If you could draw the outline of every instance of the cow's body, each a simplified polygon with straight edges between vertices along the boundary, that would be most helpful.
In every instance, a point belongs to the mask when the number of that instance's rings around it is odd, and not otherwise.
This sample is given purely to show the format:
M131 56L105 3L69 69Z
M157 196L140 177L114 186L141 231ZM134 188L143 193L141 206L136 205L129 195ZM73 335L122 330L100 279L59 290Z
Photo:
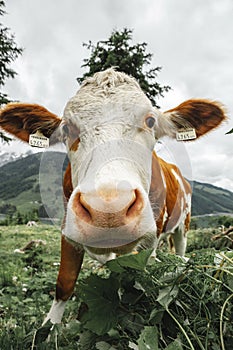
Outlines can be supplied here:
M0 126L7 131L27 142L30 134L40 131L53 143L62 138L66 145L70 161L64 177L64 193L66 212L62 228L61 262L56 289L56 297L47 318L56 323L61 321L65 303L71 295L82 264L84 252L104 263L118 255L152 247L156 249L160 241L170 234L176 254L184 256L186 246L186 233L189 227L191 204L191 188L176 166L165 162L155 154L154 147L156 140L165 135L174 138L178 131L192 127L198 137L218 126L225 118L224 112L219 104L204 100L190 100L167 112L163 113L153 107L135 80L112 69L97 73L93 77L86 80L76 95L67 103L62 120L42 107L35 105L11 104L1 111Z

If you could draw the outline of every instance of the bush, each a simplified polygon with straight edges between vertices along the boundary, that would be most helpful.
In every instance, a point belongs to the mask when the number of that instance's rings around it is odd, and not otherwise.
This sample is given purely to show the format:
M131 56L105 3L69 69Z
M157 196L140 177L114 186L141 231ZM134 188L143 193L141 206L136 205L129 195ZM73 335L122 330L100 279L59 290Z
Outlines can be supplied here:
M233 217L229 215L207 215L203 216L191 217L191 222L190 229L195 230L201 228L217 228L222 225L227 228L231 226L233 226Z
M39 220L38 215L38 211L37 209L33 209L32 211L25 213L27 214L22 214L21 212L17 211L13 213L7 215L7 217L3 220L0 221L0 226L19 225L27 224L29 220L30 221L37 221Z
M17 209L15 205L9 204L7 203L0 206L0 212L1 214L5 214L9 215L14 213L14 211L15 213Z
M214 248L217 250L229 250L232 246L232 241L229 236L224 235L218 239L213 239L215 235L219 235L220 234L220 230L216 229L200 229L196 230L192 230L188 232L188 242L187 246L186 253L189 253L196 250L200 250L208 248Z

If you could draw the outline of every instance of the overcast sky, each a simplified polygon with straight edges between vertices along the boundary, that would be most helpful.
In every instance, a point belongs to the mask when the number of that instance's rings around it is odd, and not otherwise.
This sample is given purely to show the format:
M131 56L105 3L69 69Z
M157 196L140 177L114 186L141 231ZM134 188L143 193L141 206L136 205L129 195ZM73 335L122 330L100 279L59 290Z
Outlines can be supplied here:
M152 66L163 66L157 80L162 84L169 85L173 88L163 99L159 99L158 103L163 110L172 108L189 98L208 98L222 102L228 110L229 122L200 140L183 145L165 140L158 147L158 153L167 159L178 163L185 175L197 181L206 182L229 189L233 191L233 135L224 135L233 125L233 0L126 0L5 0L7 14L3 18L4 25L9 27L15 35L15 40L24 50L23 54L12 66L18 73L16 78L7 82L4 90L10 98L26 102L42 104L53 112L62 115L65 104L78 88L76 77L85 73L81 67L84 58L89 57L89 51L82 47L83 42L104 40L109 37L113 29L121 30L126 27L134 30L133 35L134 42L148 42L147 51L154 54ZM3 146L7 150L14 150L13 143L9 146ZM29 146L23 146L22 151L27 151Z

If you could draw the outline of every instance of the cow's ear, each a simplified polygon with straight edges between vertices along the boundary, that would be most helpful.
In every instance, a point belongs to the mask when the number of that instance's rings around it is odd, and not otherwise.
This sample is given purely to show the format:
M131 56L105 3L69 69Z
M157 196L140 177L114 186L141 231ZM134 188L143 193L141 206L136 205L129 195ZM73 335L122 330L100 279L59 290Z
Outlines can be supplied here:
M38 131L44 135L45 137L50 138L50 144L57 142L56 130L60 124L61 120L54 114L50 112L45 108L39 105L33 104L14 103L10 103L0 110L0 128L22 140L22 141L29 142L29 136L37 132Z
M199 137L205 134L219 126L223 121L227 119L224 107L220 103L207 100L197 99L192 99L184 102L178 106L172 109L160 114L158 118L157 129L157 137L168 136L175 138L177 137L177 133L181 133L186 130L190 130L192 135L191 129L195 130L196 137L190 138L187 135L187 140L191 140Z

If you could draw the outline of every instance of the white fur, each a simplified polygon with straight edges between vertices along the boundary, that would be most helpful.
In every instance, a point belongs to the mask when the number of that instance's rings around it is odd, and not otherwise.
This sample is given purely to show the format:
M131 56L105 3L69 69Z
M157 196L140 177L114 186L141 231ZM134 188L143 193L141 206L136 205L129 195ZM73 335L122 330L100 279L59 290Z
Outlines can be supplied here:
M68 302L66 301L58 300L60 301L54 300L51 307L49 312L46 317L43 323L43 325L49 320L50 320L52 324L56 324L61 323L62 318L64 313L66 303Z

